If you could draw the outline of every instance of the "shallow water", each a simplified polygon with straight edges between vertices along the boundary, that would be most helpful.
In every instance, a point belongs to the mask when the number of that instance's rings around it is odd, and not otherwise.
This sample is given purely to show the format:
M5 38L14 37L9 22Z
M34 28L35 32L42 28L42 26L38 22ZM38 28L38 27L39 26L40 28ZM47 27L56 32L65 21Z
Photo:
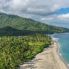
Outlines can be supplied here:
M59 51L64 60L64 62L65 60L68 65L69 63L69 33L64 33L66 34L55 34L54 37L57 38L58 38L59 46Z

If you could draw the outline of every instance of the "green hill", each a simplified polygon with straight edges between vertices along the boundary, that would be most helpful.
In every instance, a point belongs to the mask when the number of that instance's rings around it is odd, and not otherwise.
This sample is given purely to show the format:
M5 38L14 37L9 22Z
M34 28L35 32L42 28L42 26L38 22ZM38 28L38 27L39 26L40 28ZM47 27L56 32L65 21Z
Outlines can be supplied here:
M4 13L0 13L0 31L1 35L3 33L9 32L15 34L13 33L18 33L19 32L21 34L25 33L30 32L28 33L32 32L36 32L49 33L55 33L64 32L68 32L69 30L69 29L64 28L60 27L51 26L46 24L35 21L31 19L24 18L14 15L9 15ZM13 29L17 30L18 31L13 31ZM7 30L8 28L8 32ZM6 28L7 28L7 29L6 30ZM21 33L21 32L22 32L23 33Z
M14 15L10 15L2 13L0 13L0 36L1 34L0 39L0 69L19 69L21 64L23 64L23 63L28 61L35 57L36 55L44 50L44 48L46 48L50 46L52 41L51 37L47 35L49 32L49 34L52 33L68 32L69 30L69 29L64 28L60 27L51 26L46 24L35 21L31 19L24 18ZM15 36L5 36L7 35L17 35ZM41 33L47 33L47 34L39 34ZM33 35L30 35L31 33ZM24 36L19 36L22 35ZM29 35L27 35L28 33Z

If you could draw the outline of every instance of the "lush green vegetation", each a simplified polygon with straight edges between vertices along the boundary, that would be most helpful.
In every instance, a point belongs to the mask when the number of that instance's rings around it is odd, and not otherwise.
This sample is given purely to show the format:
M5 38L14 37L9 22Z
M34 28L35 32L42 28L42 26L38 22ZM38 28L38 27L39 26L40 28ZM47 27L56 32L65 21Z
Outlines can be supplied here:
M51 43L51 38L48 36L43 34L46 33L44 34L48 33L46 34L54 33L69 32L69 29L59 27L51 26L35 21L30 19L24 18L17 16L13 15L9 15L2 13L0 13L0 69L16 69L18 68L20 64L22 64L27 61L32 59L35 55L42 51L45 47L48 47ZM41 34L35 34L37 33L43 33Z
M8 33L8 34L19 34L19 35L21 34L21 35L26 33L27 34L27 32L30 34L31 32L34 32L35 33L35 32L42 32L42 33L57 33L58 32L59 33L59 32L66 32L69 31L69 29L66 29L67 28L55 27L55 26L51 26L46 24L48 24L40 23L40 22L35 21L31 19L27 19L27 18L22 18L23 17L15 16L15 15L7 15L8 14L0 13L0 34L5 34L5 33ZM9 30L7 31L7 30ZM26 31L28 31L26 32ZM23 32L21 33L21 32ZM20 34L19 34L20 33Z
M17 69L17 67L21 64L22 64L26 61L30 60L31 59L37 54L42 51L45 47L48 47L51 43L51 38L49 36L45 35L35 34L35 35L21 36L16 36L18 37L14 36L1 36L0 39L0 69Z

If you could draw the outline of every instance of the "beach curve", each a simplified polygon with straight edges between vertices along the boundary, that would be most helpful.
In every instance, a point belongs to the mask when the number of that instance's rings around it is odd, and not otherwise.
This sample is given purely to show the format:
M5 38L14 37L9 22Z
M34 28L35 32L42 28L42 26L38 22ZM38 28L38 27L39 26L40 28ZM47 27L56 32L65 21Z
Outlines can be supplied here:
M19 69L68 69L64 62L63 62L58 54L58 45L59 45L57 41L58 40L53 39L52 45L48 48L45 48L43 52L42 52L37 55L36 56L34 59L29 62L27 62L19 67L21 68Z

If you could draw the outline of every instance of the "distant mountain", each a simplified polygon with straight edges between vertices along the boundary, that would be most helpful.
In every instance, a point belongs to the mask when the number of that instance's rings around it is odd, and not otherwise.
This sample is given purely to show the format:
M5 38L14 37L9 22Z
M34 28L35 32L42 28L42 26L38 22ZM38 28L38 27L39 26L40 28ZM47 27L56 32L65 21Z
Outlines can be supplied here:
M0 13L0 34L3 34L1 33L6 34L4 33L14 34L16 31L16 34L20 33L20 34L27 33L28 31L28 33L32 32L36 32L49 33L56 33L65 32L69 32L69 29L65 28L52 26L42 23L35 21L31 19L23 18L16 15L10 15L2 13ZM22 32L23 33L21 33L21 32Z

